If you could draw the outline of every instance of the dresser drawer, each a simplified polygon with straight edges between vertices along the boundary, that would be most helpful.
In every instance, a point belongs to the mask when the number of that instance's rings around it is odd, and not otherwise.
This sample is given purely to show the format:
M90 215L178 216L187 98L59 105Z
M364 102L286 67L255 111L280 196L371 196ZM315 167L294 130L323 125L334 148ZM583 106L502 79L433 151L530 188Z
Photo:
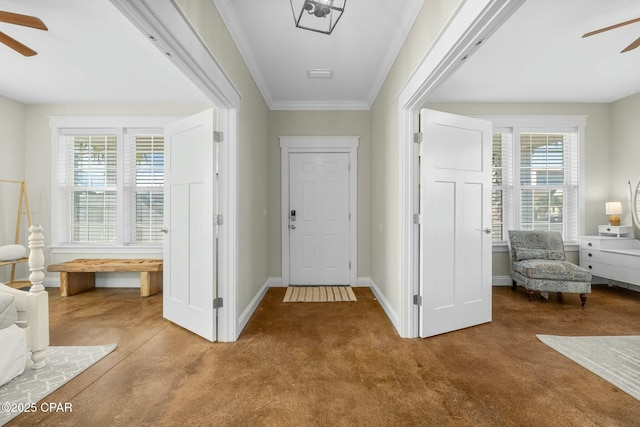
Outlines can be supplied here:
M580 246L584 248L599 249L630 249L635 247L636 243L636 239L629 237L623 237L619 238L613 237L608 237L589 236L581 238L580 242Z
M611 252L604 250L594 250L582 248L580 256L581 260L581 264L592 262L608 264L615 266L625 267L638 270L639 275L640 273L640 257L638 256L631 255L618 252Z
M597 276L622 282L640 285L640 270L616 266L594 262L589 262L581 266L589 270L593 275Z

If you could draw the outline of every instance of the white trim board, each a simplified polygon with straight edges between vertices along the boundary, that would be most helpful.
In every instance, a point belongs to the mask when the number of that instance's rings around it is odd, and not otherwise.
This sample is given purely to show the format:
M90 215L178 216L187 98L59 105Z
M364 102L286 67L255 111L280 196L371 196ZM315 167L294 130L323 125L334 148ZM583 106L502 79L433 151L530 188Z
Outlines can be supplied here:
M243 312L239 317L237 325L238 337L246 326L248 322L257 309L267 292L270 287L272 287L271 282L273 278L268 278Z
M281 154L281 228L282 250L282 282L285 286L290 284L290 255L289 234L288 230L289 222L288 216L289 206L289 154L294 153L310 153L315 152L348 153L350 166L349 175L350 186L349 191L349 207L351 215L350 232L350 250L349 257L351 261L350 280L350 285L355 286L357 282L357 222L358 218L357 205L357 151L360 136L280 136Z

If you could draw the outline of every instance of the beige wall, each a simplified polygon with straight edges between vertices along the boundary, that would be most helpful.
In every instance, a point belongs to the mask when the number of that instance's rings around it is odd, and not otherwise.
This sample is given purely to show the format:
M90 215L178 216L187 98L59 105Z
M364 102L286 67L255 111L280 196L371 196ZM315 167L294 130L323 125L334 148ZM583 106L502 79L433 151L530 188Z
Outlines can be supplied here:
M380 91L371 109L371 134L372 138L371 177L371 277L395 311L399 314L403 303L400 299L401 291L401 261L400 257L402 232L401 226L400 169L399 115L397 97L436 40L439 34L453 15L461 1L441 0L431 0L426 2L418 16L410 33Z
M623 218L627 220L627 225L632 223L631 216L624 218L629 211L627 204L628 198L628 181L635 185L640 177L640 121L638 117L640 113L640 93L620 100L611 104L612 136L610 147L611 178L610 185L610 201L618 200L623 202L624 213ZM640 230L636 229L636 237L640 238Z
M281 277L281 161L280 136L360 136L358 152L358 277L370 277L370 222L371 170L370 166L371 156L370 115L368 111L271 111L269 123L269 195L269 273L270 277Z
M241 96L238 121L238 228L239 236L237 244L238 256L238 315L243 312L264 284L268 276L268 223L269 189L269 110L261 94L212 1L192 0L179 0L177 3L210 50L215 58L239 92Z
M10 99L0 96L0 179L20 181L24 179L25 151L25 122L26 106ZM15 240L15 230L20 188L19 184L0 183L0 245L13 244ZM5 266L0 268L0 282L7 281L12 267ZM25 238L26 234L20 237Z

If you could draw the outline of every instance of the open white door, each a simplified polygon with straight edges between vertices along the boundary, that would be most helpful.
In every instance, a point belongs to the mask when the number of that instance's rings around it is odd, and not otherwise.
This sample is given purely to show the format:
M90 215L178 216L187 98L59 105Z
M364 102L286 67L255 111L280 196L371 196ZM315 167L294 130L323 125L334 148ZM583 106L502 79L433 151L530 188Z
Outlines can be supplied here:
M217 110L211 109L173 123L165 127L165 221L163 295L163 313L165 318L211 341L216 341L216 312L214 305L217 293L216 248L216 225L215 215L217 211L216 165L216 144L213 137L217 118Z
M491 164L492 124L487 121L435 111L423 109L420 116L420 125L423 136L420 151L420 209L422 218L420 232L420 293L422 300L420 311L420 337L427 337L460 329L491 321L492 311L491 272Z

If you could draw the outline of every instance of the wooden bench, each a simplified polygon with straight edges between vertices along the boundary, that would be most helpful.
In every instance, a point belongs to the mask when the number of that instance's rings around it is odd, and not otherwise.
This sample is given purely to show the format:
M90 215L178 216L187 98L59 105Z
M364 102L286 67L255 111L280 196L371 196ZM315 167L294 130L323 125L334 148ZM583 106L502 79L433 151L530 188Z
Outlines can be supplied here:
M162 290L163 270L163 260L159 259L77 259L71 261L49 265L48 272L60 272L60 294L64 297L70 296L91 289L95 288L95 272L140 272L140 291L141 297L147 297Z

